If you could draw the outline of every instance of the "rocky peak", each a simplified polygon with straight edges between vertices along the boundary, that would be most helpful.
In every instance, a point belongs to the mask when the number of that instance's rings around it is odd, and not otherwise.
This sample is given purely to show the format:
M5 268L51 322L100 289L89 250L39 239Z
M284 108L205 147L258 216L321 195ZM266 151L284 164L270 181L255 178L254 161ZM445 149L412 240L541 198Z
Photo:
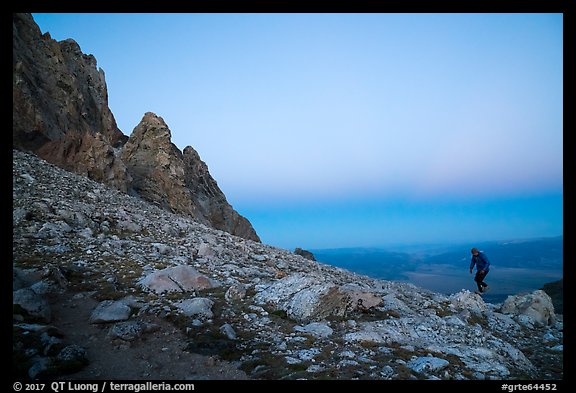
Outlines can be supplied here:
M171 133L163 118L152 112L146 112L138 125L134 130L132 134L133 138L149 143L171 144Z
M113 115L108 106L108 93L103 71L97 68L95 56L83 54L78 43L71 39L58 42L47 34L43 35L30 14L13 14L13 141L15 147L34 151L48 141L56 141L70 133L80 135L101 133L112 146L121 145L126 138L118 128Z
M170 140L171 135L170 131L162 118L148 111L132 133L122 150L121 157L132 177L132 189L142 198L157 204L172 211L197 216L193 211L190 192L184 186L184 169L181 152Z
M294 253L297 255L303 256L305 258L314 261L316 261L314 254L311 252L298 247L298 248L295 249Z
M57 42L47 34L43 35L30 14L13 14L13 145L18 148L33 151L46 160L67 169L126 191L131 179L124 166L115 156L113 146L119 146L127 139L118 128L108 105L107 89L103 71L97 68L95 56L83 54L78 44L72 39Z
M210 174L207 166L200 158L199 154L190 146L186 147L183 153L171 142L171 131L162 118L148 111L138 125L123 148L121 157L133 179L132 184L133 190L142 197L174 212L188 214L205 224L251 240L260 241L248 220L238 214L228 203L225 196Z
M43 35L30 14L13 14L13 143L15 148L31 151L49 162L125 192L130 192L174 212L190 215L202 223L253 240L260 241L249 221L234 211L210 174L206 165L191 147L186 148L184 155L171 141L171 132L162 118L150 112L146 113L129 138L119 130L109 106L104 71L98 67L94 55L83 53L78 43L71 38L57 42L47 33Z

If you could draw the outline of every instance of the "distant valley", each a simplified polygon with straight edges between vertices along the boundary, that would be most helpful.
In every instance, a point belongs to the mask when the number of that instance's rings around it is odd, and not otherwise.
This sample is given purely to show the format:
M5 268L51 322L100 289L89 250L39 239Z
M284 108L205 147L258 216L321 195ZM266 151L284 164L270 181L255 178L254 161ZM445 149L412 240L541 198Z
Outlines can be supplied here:
M449 294L465 289L474 290L473 275L469 274L468 269L470 262L470 244L457 244L446 246L411 246L380 248L363 248L317 249L311 250L318 261L347 269L376 278L405 281L433 291ZM494 303L502 302L509 295L539 289L546 283L560 279L563 275L563 236L558 237L476 243L475 246L486 253L492 264L491 269L486 281L490 286L489 292L484 295L485 300Z

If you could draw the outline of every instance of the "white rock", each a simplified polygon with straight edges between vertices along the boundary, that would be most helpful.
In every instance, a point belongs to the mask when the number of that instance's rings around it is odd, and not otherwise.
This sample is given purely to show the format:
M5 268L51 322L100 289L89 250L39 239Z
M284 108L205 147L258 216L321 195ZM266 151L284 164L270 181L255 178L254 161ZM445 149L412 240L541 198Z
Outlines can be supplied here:
M240 284L236 284L231 286L230 286L228 290L226 291L225 296L226 301L231 302L239 301L243 300L246 296L246 288L244 285Z
M292 365L302 363L302 360L289 356L285 356L285 359L288 364Z
M426 373L440 370L448 366L449 362L444 359L436 357L430 357L419 357L408 362L407 367L417 372L422 373Z
M542 290L536 290L530 294L510 296L505 300L501 310L503 313L515 315L519 316L522 315L526 316L533 320L536 325L543 326L555 323L555 317L554 308L550 296Z
M176 307L181 310L183 314L189 317L193 317L194 316L202 318L208 319L213 317L212 307L215 303L211 300L206 298L194 298L192 299L187 299L179 301L175 303Z
M303 326L294 326L294 330L301 332L310 334L316 337L323 338L328 337L333 334L333 329L329 327L327 323L314 322Z
M467 290L461 290L461 291L450 296L449 300L456 310L468 310L474 313L479 314L484 312L488 309L484 301L480 295L471 292Z
M226 323L219 328L220 332L226 335L228 339L232 340L236 340L237 336L236 333L233 328L230 324Z
M149 274L140 280L140 284L144 287L157 293L168 292L188 291L212 288L220 285L217 281L203 275L193 268L185 265L179 265L177 266L164 269Z
M105 323L121 321L127 320L129 318L131 310L130 307L123 302L119 301L106 300L99 303L92 313L90 319L90 323Z
M277 281L258 294L255 298L256 302L262 304L270 304L277 308L286 312L289 317L298 321L305 322L312 320L319 320L331 315L338 315L343 316L346 310L346 297L343 293L339 292L334 284L327 282L323 282L318 278L300 273L289 276Z

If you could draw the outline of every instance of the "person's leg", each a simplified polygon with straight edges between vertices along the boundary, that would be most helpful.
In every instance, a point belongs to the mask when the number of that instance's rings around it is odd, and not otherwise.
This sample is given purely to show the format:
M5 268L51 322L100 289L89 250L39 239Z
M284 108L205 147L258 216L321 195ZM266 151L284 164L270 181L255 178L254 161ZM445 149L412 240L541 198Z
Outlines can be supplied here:
M483 288L484 286L484 288L488 286L484 281L485 278L488 273L486 270L481 276L480 284L481 284Z
M483 288L481 284L482 282L482 276L478 271L475 276L474 280L476 283L478 287L478 291L481 292L483 291Z

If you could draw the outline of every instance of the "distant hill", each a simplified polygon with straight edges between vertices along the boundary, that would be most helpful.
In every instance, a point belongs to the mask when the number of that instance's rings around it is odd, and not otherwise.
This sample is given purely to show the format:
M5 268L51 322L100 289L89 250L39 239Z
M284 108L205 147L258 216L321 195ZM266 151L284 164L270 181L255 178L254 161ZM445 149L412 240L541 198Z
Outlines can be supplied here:
M317 260L377 278L406 281L431 290L444 293L453 293L463 289L475 290L475 286L468 269L470 262L470 248L474 246L485 252L492 264L491 270L486 282L491 286L490 292L484 297L491 302L502 302L507 295L538 289L546 283L562 278L563 258L563 236L558 237L483 242L474 244L462 244L430 247L416 245L403 247L401 251L379 248L362 248L320 249L312 250Z
M456 246L451 250L435 255L432 249L428 255L423 255L423 260L430 263L440 262L458 265L463 261L470 261L470 248L473 246L486 253L494 265L510 268L528 268L541 269L550 268L554 269L562 267L563 259L563 236L556 237L501 241L482 242L472 245L467 244L460 247Z
M371 276L391 280L408 280L407 272L415 270L420 261L414 256L407 253L397 252L393 252L377 248L341 248L337 249L316 249L312 251L317 260L336 266Z

